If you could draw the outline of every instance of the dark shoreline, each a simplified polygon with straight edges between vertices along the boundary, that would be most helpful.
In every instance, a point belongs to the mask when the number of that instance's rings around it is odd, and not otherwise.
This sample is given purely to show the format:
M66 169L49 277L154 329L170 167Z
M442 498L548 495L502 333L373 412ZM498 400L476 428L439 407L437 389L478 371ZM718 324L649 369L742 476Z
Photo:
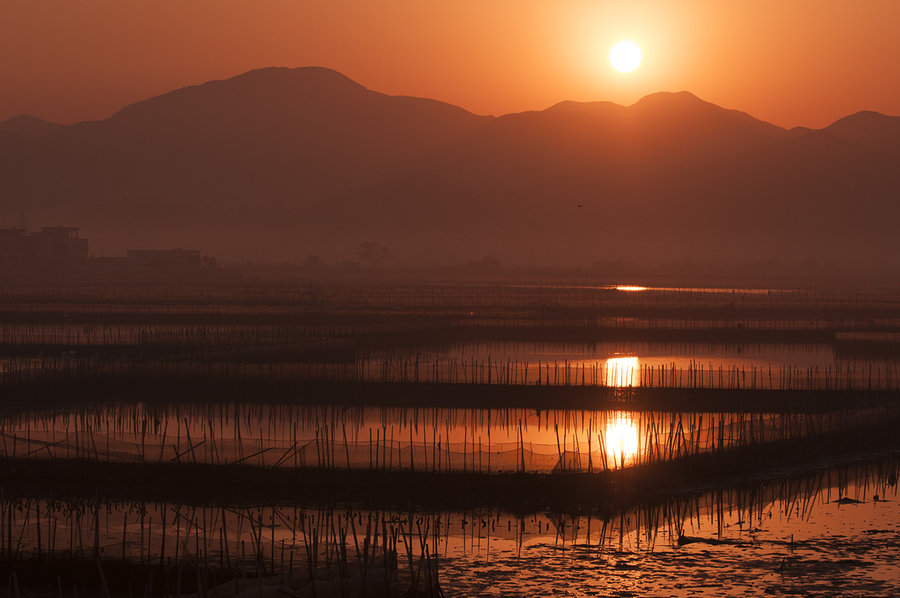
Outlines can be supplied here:
M267 404L355 407L494 409L523 408L545 411L563 409L659 411L676 412L817 413L838 409L857 409L897 404L900 400L900 390L792 390L675 388L615 388L603 386L512 384L383 382L353 382L310 380L289 380L259 376L170 375L139 371L133 374L79 375L61 375L39 382L13 382L2 386L3 399L0 408L0 417L47 409L70 409L119 402L144 402L149 404L254 402L254 397L265 396Z

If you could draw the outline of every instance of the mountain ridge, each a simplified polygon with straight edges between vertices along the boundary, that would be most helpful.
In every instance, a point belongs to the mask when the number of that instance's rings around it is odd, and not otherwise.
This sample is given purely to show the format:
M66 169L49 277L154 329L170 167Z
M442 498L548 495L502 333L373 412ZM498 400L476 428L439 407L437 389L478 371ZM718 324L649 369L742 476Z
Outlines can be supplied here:
M51 122L36 116L22 114L0 121L0 130L5 130L7 125L21 119L39 121L55 128L93 122L100 122L111 119L135 107L188 90L213 87L222 83L250 80L258 76L276 73L294 73L298 72L317 73L334 81L340 81L362 90L372 91L336 70L321 66L288 67L278 66L256 68L224 79L210 80L199 84L189 85L156 95L124 106L105 119L75 122L68 125ZM562 100L546 108L501 114L496 117L533 112L545 112L571 106L582 106L605 105L618 108L630 108L658 97L688 97L698 102L727 111L737 112L783 130L825 130L842 121L864 115L871 115L888 119L900 119L900 116L886 115L876 111L864 109L837 119L828 125L819 129L803 126L798 126L787 128L763 121L742 110L723 107L711 102L704 100L692 92L685 90L679 91L657 91L643 96L631 104L619 104L605 100L580 101L570 100ZM450 105L440 100L418 96L381 94L388 97L405 98L412 98ZM454 106L458 110L474 114L463 108Z
M832 254L865 261L900 255L898 244L884 232L884 223L898 215L892 192L900 182L889 165L900 155L900 118L862 111L817 130L780 128L741 111L723 108L683 91L651 94L626 107L610 102L561 102L547 108L493 117L477 115L438 100L380 94L326 67L266 67L230 78L182 88L124 107L106 120L45 127L43 135L24 137L7 120L0 124L0 190L10 200L0 217L8 220L26 211L31 221L72 222L108 252L143 246L198 246L226 258L297 260L316 252L328 259L349 259L360 242L373 239L391 246L397 261L448 263L496 254L509 263L558 263L576 257L582 263L619 256L652 260L679 250L687 260L709 255L744 259L803 258ZM797 235L771 215L790 214ZM834 216L811 211L811 196ZM836 253L836 242L846 242L851 250Z
M66 125L51 122L37 117L21 114L0 122L0 133L15 134L34 139L43 139L55 130Z

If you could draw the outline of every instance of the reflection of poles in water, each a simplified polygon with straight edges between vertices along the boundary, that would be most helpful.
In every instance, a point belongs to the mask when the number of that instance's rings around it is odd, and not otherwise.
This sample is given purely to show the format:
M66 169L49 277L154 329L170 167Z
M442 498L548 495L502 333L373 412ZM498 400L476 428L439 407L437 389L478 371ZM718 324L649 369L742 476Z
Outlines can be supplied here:
M427 560L409 567L408 552L410 545L421 559L438 555L437 542L446 550L449 544L451 514L409 514L341 511L308 511L279 507L229 509L222 507L185 507L147 503L111 504L101 499L84 504L9 498L4 493L0 497L0 511L5 529L0 529L4 554L19 559L38 555L44 559L79 553L80 539L85 532L94 535L92 553L107 562L127 558L172 572L198 562L201 567L231 566L231 557L246 542L248 555L236 565L249 576L283 574L290 581L295 567L305 572L307 561L313 565L312 575L304 578L318 583L329 565L346 575L356 569L381 578L383 565L404 568L411 580L427 581ZM673 543L684 534L687 524L704 527L707 513L714 533L721 539L725 522L742 521L745 530L773 510L788 518L807 518L817 504L832 498L827 489L835 485L839 496L851 494L863 499L870 494L884 495L898 469L896 461L875 467L842 468L791 480L775 480L755 488L724 490L684 500L670 500L659 507L646 507L613 514L613 527L608 526L609 515L596 527L590 519L561 519L554 525L561 541L573 542L587 529L585 544L595 544L600 551L607 543L652 548L658 531L670 530L668 536ZM510 516L508 526L500 526L498 516L482 513L464 515L474 526L467 529L481 537L496 537L495 528L507 527L518 544L535 530L520 517ZM132 541L140 543L140 550L128 550ZM174 558L170 543L170 534L175 538ZM396 559L398 545L405 558ZM69 534L51 531L68 527ZM294 549L308 555L298 559Z
M565 453L565 466L582 471L660 462L691 455L765 443L846 432L895 416L884 408L815 413L620 412L580 410L472 409L437 408L413 409L283 405L271 406L232 404L154 406L126 403L57 412L21 415L0 419L0 451L10 457L36 459L65 457L95 461L128 463L182 461L288 469L345 467L351 469L408 469L435 471L550 471ZM249 448L244 446L244 439L251 438ZM168 434L172 418L176 427Z

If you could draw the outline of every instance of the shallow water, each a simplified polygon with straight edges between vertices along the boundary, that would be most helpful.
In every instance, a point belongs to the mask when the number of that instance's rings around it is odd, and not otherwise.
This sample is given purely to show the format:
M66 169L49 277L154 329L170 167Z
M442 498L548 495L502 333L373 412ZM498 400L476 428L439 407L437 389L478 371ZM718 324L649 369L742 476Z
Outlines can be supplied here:
M701 511L683 521L682 534L701 540L679 545L677 528L668 524L635 529L620 536L613 534L604 542L599 531L589 533L585 526L575 527L569 537L549 533L520 542L499 538L485 538L476 543L449 547L441 568L447 596L517 596L540 595L586 596L728 596L765 595L844 596L900 595L900 561L895 557L900 546L900 505L897 501L896 477L893 485L874 502L872 488L856 483L841 488L825 487L808 494L782 496L751 508ZM858 504L838 504L839 497L851 497L865 502Z
M96 548L102 558L148 563L190 561L255 569L305 571L304 561L317 546L321 562L334 557L334 545L343 544L350 564L386 528L402 549L409 541L418 554L427 550L439 558L440 575L446 596L650 596L837 595L848 596L897 595L900 590L900 507L897 478L900 467L895 460L881 463L839 467L810 474L675 499L658 506L636 507L608 517L542 512L519 516L487 507L471 511L433 512L368 511L349 508L325 510L300 504L201 506L154 503L116 503L99 498L81 501L0 499L3 530L0 552L13 551L18 559L50 550L56 555L91 555Z
M448 346L379 353L363 358L357 365L355 375L366 380L465 382L562 385L595 385L613 387L677 387L782 389L799 388L894 388L900 380L900 362L896 355L877 359L837 353L833 344L784 344L621 342L575 343L567 342L466 342Z
M126 462L179 462L250 465L285 468L324 467L362 469L505 472L598 471L672 459L688 455L811 435L881 421L886 412L872 408L820 414L776 413L645 412L621 410L567 410L329 407L240 403L213 403L157 405L123 402L99 406L28 414L0 420L0 456Z

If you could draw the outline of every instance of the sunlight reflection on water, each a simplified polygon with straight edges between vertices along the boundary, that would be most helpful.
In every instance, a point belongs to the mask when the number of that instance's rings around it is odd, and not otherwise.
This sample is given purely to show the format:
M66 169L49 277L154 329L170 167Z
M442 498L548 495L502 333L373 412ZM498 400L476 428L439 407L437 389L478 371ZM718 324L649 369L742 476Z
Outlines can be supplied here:
M611 415L606 425L606 446L607 458L612 460L611 465L631 463L636 459L639 450L638 429L631 416L625 413L616 413Z
M640 382L640 369L638 357L617 357L606 359L606 386L611 387L627 387L638 386Z

